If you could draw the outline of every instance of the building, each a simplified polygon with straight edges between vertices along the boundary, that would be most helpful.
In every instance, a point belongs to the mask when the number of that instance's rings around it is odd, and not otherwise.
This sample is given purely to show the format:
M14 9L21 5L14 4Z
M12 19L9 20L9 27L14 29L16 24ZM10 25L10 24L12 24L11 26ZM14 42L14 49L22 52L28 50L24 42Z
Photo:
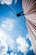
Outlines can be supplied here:
M28 30L29 37L31 41L34 52L35 54L36 52L36 0L30 0L32 1L28 0L22 0L22 6L25 16L27 26Z

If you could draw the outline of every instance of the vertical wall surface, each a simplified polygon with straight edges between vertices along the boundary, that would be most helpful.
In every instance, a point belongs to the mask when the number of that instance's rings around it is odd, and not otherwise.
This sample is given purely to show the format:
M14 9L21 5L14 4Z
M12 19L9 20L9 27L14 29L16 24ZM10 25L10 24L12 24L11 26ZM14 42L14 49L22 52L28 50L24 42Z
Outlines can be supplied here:
M28 29L29 37L31 41L33 48L33 49L36 54L36 1L34 0L29 1L31 0L22 0L22 7L25 15L27 27Z

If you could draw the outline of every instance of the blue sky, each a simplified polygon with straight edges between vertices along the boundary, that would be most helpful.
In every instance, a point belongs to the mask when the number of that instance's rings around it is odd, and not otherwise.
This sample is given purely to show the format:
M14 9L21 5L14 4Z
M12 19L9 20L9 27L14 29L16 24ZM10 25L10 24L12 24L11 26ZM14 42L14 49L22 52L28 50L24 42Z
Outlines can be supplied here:
M31 43L29 39L28 31L26 26L26 21L24 16L20 16L20 17L18 17L16 16L17 13L21 12L23 9L22 9L22 0L20 1L20 0L17 0L16 4L14 3L14 0L13 3L11 5L8 5L8 4L3 4L2 3L0 4L0 33L1 35L0 36L2 36L4 41L4 40L6 43L7 44L7 47L10 47L10 49L12 49L14 53L15 51L17 52L17 55L25 55L26 54L26 55L35 55L33 54L33 50L32 49ZM22 43L21 40L22 40ZM27 44L27 47L26 47ZM25 44L25 43L27 43ZM28 50L26 51L26 50ZM3 33L3 34L2 33ZM3 35L3 36L2 35ZM4 37L5 36L5 37ZM0 37L1 38L1 37ZM30 50L31 49L31 50Z

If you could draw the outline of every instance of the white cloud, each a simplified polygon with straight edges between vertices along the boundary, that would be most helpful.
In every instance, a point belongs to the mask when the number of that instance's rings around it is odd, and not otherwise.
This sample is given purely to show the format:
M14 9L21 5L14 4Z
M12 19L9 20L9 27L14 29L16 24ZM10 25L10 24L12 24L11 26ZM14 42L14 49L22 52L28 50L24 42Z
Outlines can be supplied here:
M5 4L9 5L12 4L12 0L1 0L1 4Z
M13 53L13 52L9 55L17 55L17 53Z
M7 45L6 42L4 42L1 38L0 43L0 55L2 53L6 53L7 49Z
M18 48L18 50L26 54L27 51L28 53L28 48L29 46L25 39L19 36L16 41L17 41L17 44L19 44L17 48Z
M9 5L12 4L13 0L0 0L1 4L5 4ZM14 4L15 3L17 3L17 0L15 0Z
M4 51L0 53L2 55L6 54L6 52L8 48L8 45L13 51L15 44L14 46L15 42L12 38L11 40L11 37L9 35L2 30L0 30L0 50L2 45L3 46L6 47L2 50Z
M13 30L14 29L15 21L15 20L10 19L6 19L4 22L3 20L2 27L9 31Z
M7 47L7 43L3 40L6 38L4 36L4 32L0 31L0 55L4 55L6 52L8 48Z
M17 53L14 54L17 55Z
M8 37L6 41L7 45L9 46L11 50L14 50L15 48L15 41L10 37Z
M13 51L11 54L12 55L14 55Z

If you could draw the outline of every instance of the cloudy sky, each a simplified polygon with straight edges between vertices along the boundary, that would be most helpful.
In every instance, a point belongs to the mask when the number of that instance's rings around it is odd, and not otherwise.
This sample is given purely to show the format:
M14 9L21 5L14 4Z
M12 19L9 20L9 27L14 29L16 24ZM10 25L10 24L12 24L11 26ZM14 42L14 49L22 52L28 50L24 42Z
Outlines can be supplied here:
M29 39L28 31L26 25L26 23L25 16L23 16L17 17L16 14L22 11L22 0L21 1L19 0L0 0L0 45L1 43L0 47L1 48L3 48L1 46L4 46L4 48L5 49L0 49L0 54L4 54L2 55L6 54L7 55L6 51L7 53L8 49L9 46L9 50L12 50L12 53L9 55L14 55L14 51L15 53L15 55L31 55L32 54L33 55L32 47L31 43ZM25 43L26 43L26 44L25 45ZM3 52L3 50L4 50L4 51Z

